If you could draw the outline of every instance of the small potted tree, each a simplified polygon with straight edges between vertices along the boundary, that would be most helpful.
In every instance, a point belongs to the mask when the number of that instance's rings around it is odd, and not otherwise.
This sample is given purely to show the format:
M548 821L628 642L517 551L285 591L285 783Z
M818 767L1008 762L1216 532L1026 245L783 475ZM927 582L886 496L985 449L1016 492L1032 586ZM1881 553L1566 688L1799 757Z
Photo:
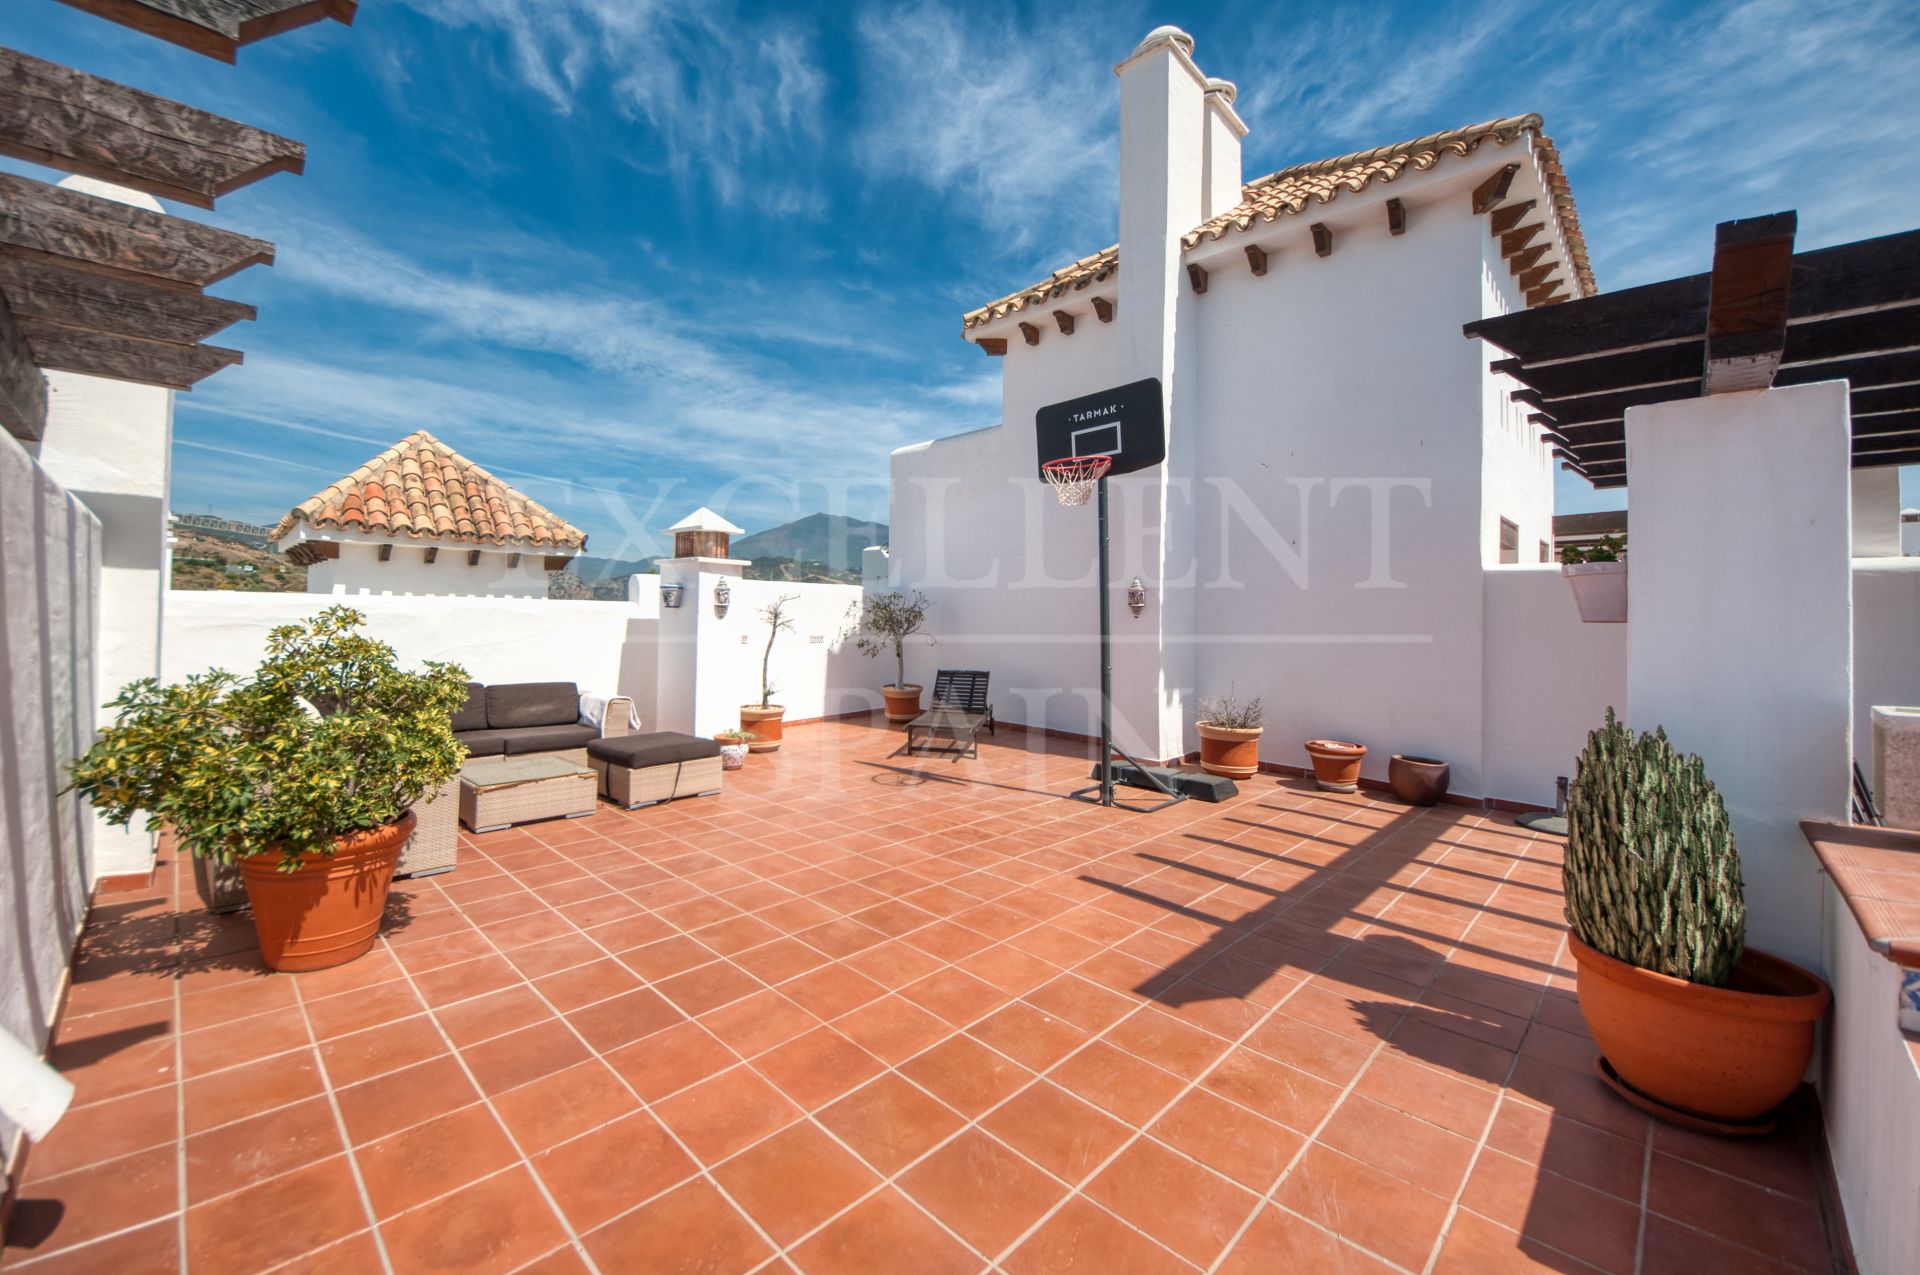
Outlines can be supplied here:
M1619 536L1607 535L1591 546L1566 545L1560 551L1562 573L1572 590L1582 621L1590 623L1624 623L1628 617L1627 568L1625 542Z
M119 717L72 767L72 785L114 823L126 826L139 811L170 830L183 850L240 867L265 964L282 972L319 969L353 960L373 946L396 862L415 824L409 806L456 775L465 753L451 732L451 718L466 696L466 673L456 666L429 661L422 673L399 669L391 646L360 634L361 613L333 606L309 622L273 629L265 658L250 680L217 669L167 687L150 678L130 684L112 704Z
M1263 729L1264 707L1260 698L1241 699L1231 686L1228 693L1201 698L1197 708L1196 730L1201 739L1201 767L1208 773L1238 779L1251 778L1259 772L1258 748Z
M782 594L759 610L759 615L768 626L768 637L763 653L761 673L761 696L758 703L742 705L740 711L740 730L754 736L748 746L751 753L768 753L777 751L783 742L784 706L772 704L771 698L775 688L770 675L771 651L780 632L789 631L795 626L789 610L800 594Z
M1745 910L1739 858L1724 805L1697 755L1677 755L1662 731L1635 736L1609 709L1604 727L1591 733L1568 795L1568 835L1563 868L1564 898L1581 1012L1602 1055L1601 1074L1624 1096L1652 1114L1696 1128L1742 1133L1770 1127L1769 1114L1800 1085L1815 1042L1815 1026L1832 1001L1823 980L1795 964L1744 945Z
M930 602L922 592L893 591L869 596L849 608L849 615L857 648L870 658L890 652L896 663L896 682L882 687L886 718L893 723L910 721L920 714L921 685L906 683L904 668L904 645L907 639L922 630Z

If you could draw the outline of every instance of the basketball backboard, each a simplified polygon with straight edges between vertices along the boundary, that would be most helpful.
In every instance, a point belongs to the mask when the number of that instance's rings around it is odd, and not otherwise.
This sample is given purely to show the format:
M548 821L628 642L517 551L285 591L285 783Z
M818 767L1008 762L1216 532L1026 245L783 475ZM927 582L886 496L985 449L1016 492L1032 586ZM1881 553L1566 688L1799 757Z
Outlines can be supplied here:
M1159 379L1148 378L1134 383L1042 407L1036 413L1037 462L1035 476L1044 477L1039 468L1048 462L1072 456L1102 455L1111 456L1109 475L1124 474L1162 463L1165 458L1163 395Z

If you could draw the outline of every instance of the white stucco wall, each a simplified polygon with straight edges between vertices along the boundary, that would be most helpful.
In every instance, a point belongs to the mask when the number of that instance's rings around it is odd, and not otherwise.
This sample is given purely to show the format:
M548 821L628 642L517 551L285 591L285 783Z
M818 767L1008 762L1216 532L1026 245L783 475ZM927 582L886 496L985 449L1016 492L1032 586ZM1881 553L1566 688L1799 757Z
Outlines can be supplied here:
M12 438L0 433L0 922L7 930L0 942L0 1026L35 1048L45 1047L95 872L92 860L94 821L90 810L74 795L62 795L67 765L93 738L96 702L94 656L99 640L100 523L82 502L61 488ZM0 1117L0 1157L11 1157L17 1130Z
M366 614L369 634L391 644L404 664L434 659L458 663L480 682L574 681L583 691L624 694L652 702L657 613L629 603L534 599L370 596L338 600ZM259 664L270 628L307 619L336 600L295 593L178 592L169 595L163 678L172 682L214 666L244 673Z
M539 552L513 552L457 543L438 544L434 562L426 561L429 547L416 540L372 536L355 538L330 533L322 537L307 537L302 527L278 542L282 550L307 538L331 540L341 546L338 558L314 562L308 569L308 593L357 596L479 596L545 598L548 590L544 554ZM382 561L379 555L382 545L391 545L389 559ZM470 551L480 548L478 561L469 566Z
M1491 567L1485 575L1484 768L1487 795L1544 806L1554 804L1556 777L1571 777L1588 732L1601 726L1609 705L1631 721L1627 699L1627 647L1629 624L1584 624L1558 566Z
M161 659L162 617L171 569L168 523L173 391L111 379L55 371L47 373L49 396L47 430L36 451L42 469L87 505L100 521L101 581L98 617L102 639L96 662L96 704L103 705L130 681L157 675ZM105 876L138 875L151 869L151 838L141 830L113 828L101 821L94 832L98 872Z
M1853 735L1854 756L1870 782L1872 773L1871 708L1876 705L1920 705L1920 558L1855 559L1852 567L1854 604Z
M1883 1275L1920 1270L1920 1225L1916 1225L1915 1203L1920 1200L1920 1141L1913 1133L1920 1125L1920 1073L1896 1018L1900 968L1869 948L1846 904L1829 880L1819 884L1827 928L1825 967L1836 999L1825 1028L1821 1080L1822 1116L1855 1263L1862 1275Z
M759 611L781 595L796 595L787 610L795 626L777 635L769 667L774 703L785 706L787 721L801 721L879 707L882 677L877 666L859 654L845 634L848 610L863 596L859 585L803 584L737 579L728 580L731 593L726 616L715 616L713 602L714 574L701 574L698 607L691 616L697 623L695 664L699 673L693 733L707 734L739 726L739 706L760 701L761 665L769 630ZM691 588L687 606L695 605Z
M1644 731L1663 724L1677 749L1700 754L1726 803L1742 859L1751 943L1817 969L1823 965L1819 868L1797 825L1802 818L1846 820L1850 794L1852 615L1848 394L1845 382L1829 382L1630 408L1625 422L1633 487L1633 548L1629 578L1628 683L1633 726ZM1731 525L1742 528L1739 553L1702 553Z
M1893 466L1853 469L1851 474L1853 555L1864 558L1895 557L1901 555L1900 490L1900 468Z

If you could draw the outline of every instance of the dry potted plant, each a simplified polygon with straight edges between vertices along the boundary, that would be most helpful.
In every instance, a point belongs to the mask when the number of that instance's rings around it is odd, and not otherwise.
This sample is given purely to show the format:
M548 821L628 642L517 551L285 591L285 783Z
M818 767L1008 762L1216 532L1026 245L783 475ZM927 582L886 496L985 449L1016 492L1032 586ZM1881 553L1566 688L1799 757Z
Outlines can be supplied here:
M1617 536L1607 535L1591 546L1566 545L1559 551L1563 575L1572 590L1582 621L1592 623L1621 623L1627 620L1627 567L1625 541Z
M456 666L429 661L423 672L402 671L390 646L358 633L365 619L354 609L332 606L307 623L276 627L269 636L266 658L250 679L215 670L167 687L150 678L131 683L112 704L118 719L72 767L72 786L117 825L144 811L151 826L167 826L185 851L240 866L266 965L277 970L310 970L343 963L364 954L376 939L396 860L414 825L409 806L456 775L464 755L449 722L466 695L466 673Z
M1739 857L1723 803L1697 755L1678 755L1661 730L1635 736L1609 709L1604 727L1591 733L1568 796L1568 836L1563 869L1564 896L1581 1010L1602 1056L1602 1074L1622 1095L1653 1114L1694 1128L1746 1133L1771 1127L1770 1113L1801 1083L1815 1041L1814 1028L1832 1001L1825 982L1797 965L1744 945L1745 913Z
M758 704L741 705L740 729L754 736L748 745L750 753L776 752L782 744L784 707L770 702L775 688L770 676L771 651L780 632L793 630L794 624L789 609L801 596L797 593L781 595L760 609L758 614L768 626L768 637L763 653L761 673L761 696Z
M1259 770L1258 746L1263 730L1264 709L1261 698L1241 699L1231 685L1228 693L1201 698L1197 707L1196 730L1201 740L1201 766L1208 773L1239 779L1252 778Z
M723 770L737 770L743 767L749 751L749 747L756 737L752 732L737 729L718 732L713 737L721 743L721 754Z
M905 682L904 645L907 639L922 630L930 603L922 592L891 591L869 596L850 607L848 615L857 648L871 658L890 652L896 664L896 682L882 687L887 720L895 722L910 721L919 714L922 686Z

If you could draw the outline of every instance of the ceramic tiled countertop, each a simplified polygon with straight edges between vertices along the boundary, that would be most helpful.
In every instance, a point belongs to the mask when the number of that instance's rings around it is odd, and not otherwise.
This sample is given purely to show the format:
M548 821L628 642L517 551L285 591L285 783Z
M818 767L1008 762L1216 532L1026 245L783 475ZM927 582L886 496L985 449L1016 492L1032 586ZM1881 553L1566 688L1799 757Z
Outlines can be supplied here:
M1904 967L1920 968L1920 832L1803 820L1801 828L1848 905L1872 949Z

